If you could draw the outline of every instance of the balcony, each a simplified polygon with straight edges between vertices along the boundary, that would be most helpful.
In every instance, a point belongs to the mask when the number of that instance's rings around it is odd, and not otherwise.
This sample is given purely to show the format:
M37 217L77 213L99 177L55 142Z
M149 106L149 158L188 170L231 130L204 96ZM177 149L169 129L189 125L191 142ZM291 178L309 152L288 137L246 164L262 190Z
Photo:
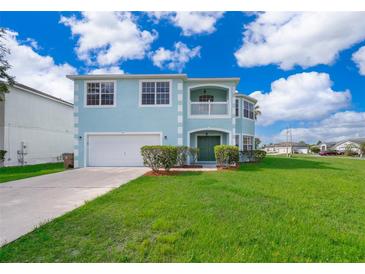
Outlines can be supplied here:
M221 86L217 86L205 85L207 86L198 87L189 89L189 117L194 118L212 118L210 117L219 118L224 118L228 117L230 112L229 110L230 106L229 102L230 98L229 89Z
M197 116L201 115L206 116L227 115L228 113L228 102L192 102L190 103L191 115L197 115Z

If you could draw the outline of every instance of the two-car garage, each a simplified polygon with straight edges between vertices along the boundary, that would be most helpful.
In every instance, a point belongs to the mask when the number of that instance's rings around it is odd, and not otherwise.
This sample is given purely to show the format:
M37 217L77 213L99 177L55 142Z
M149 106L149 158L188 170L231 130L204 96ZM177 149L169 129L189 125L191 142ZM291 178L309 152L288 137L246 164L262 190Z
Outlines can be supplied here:
M86 136L87 140L87 153L86 157L87 161L87 166L95 167L110 166L143 166L143 160L140 152L140 148L145 145L160 145L162 141L161 133L115 133L101 134L89 134Z

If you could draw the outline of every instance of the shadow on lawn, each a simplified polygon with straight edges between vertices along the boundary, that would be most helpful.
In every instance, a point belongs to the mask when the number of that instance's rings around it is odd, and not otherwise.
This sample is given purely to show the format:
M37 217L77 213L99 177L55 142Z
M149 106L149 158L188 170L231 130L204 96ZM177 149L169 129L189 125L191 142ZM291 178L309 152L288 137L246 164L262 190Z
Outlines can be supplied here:
M259 163L242 164L239 171L253 171L264 168L273 169L317 169L338 170L342 169L334 167L328 163L319 161L302 159L292 158L270 157L263 159L263 162Z

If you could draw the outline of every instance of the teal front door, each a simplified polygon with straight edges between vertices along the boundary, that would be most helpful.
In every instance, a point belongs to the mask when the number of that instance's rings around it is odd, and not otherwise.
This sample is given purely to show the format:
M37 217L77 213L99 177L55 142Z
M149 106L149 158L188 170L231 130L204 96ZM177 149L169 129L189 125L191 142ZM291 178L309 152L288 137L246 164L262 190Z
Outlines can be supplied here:
M198 161L215 161L214 148L214 146L219 145L220 145L220 136L197 136L197 147L199 148L199 152Z

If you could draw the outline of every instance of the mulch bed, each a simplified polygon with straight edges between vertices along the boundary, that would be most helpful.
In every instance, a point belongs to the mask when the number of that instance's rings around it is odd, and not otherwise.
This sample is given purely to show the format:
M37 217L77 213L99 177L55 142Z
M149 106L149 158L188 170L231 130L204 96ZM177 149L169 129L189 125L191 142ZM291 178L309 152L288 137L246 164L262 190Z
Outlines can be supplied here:
M167 171L161 170L156 172L151 170L144 174L146 176L153 176L151 177L160 176L172 176L177 175L183 171Z
M200 165L185 165L181 166L175 166L172 168L201 168L204 166Z
M225 166L221 166L217 165L217 170L237 170L240 166L241 165L229 166L230 167Z

